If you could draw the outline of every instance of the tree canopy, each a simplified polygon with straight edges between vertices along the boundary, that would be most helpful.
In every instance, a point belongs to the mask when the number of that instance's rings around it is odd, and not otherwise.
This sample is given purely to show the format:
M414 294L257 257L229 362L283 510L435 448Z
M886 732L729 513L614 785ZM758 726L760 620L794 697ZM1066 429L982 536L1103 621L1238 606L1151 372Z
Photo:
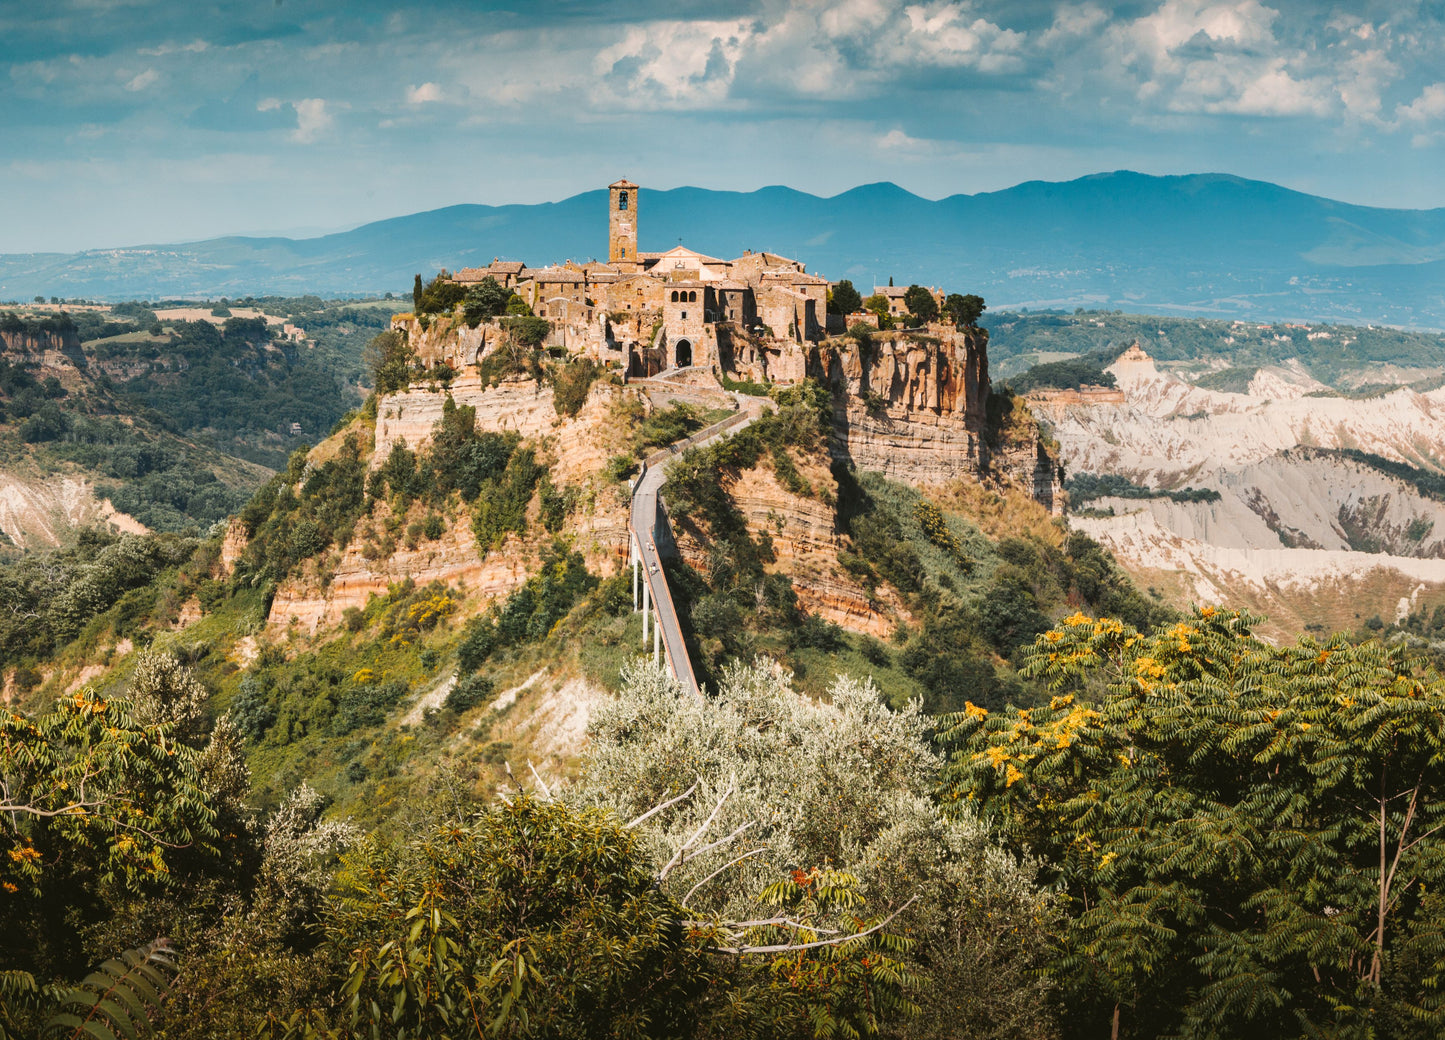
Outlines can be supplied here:
M944 311L958 328L975 327L986 308L984 298L974 294L960 294L954 293L947 296L944 303Z
M924 322L931 321L938 317L939 311L937 302L932 292L926 288L919 285L915 284L909 286L905 293L904 300L910 314Z
M1075 614L1037 640L1027 668L1056 691L1048 706L991 713L971 705L945 721L954 746L945 780L945 799L996 822L1010 841L1041 853L1066 896L1067 922L1053 969L1070 1027L1078 1034L1142 1037L1439 1036L1445 1020L1439 969L1445 950L1445 845L1445 685L1425 661L1376 642L1353 644L1340 637L1277 648L1252 636L1250 615L1204 607L1188 619L1145 635L1117 621Z
M850 280L842 279L834 286L829 297L829 312L846 316L862 309L863 301L861 295Z

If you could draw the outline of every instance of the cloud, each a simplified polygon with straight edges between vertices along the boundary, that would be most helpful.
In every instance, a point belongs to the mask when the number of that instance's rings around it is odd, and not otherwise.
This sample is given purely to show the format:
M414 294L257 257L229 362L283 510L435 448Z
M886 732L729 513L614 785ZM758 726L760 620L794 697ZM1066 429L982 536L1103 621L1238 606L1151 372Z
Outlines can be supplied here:
M1436 82L1425 87L1417 98L1408 105L1400 105L1396 111L1397 118L1404 122L1420 124L1431 122L1445 118L1445 82Z
M206 40L198 39L185 44L167 43L151 48L140 48L138 53L145 56L162 57L180 53L200 53L206 51L210 45Z
M131 78L125 85L126 91L137 92L143 90L152 85L159 80L160 74L153 68L149 68Z
M316 98L307 98L291 103L297 115L297 127L290 135L292 140L299 143L311 143L321 134L333 127L335 118L327 109L326 99Z
M1273 28L1281 13L1254 0L1166 0L1157 9L1130 22L1116 24L1107 31L1108 47L1117 56L1119 66L1137 76L1135 91L1137 99L1172 113L1228 114L1271 117L1327 114L1335 106L1336 94L1328 77L1300 73L1305 54L1282 46Z
M443 93L440 87L434 82L426 82L418 86L412 86L406 91L407 102L414 105L435 102L443 101Z

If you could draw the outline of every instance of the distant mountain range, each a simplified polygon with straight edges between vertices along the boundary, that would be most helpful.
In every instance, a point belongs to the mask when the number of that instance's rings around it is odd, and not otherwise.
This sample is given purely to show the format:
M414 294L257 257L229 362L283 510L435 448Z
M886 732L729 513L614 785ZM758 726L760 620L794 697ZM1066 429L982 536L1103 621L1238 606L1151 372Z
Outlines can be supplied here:
M1351 205L1225 174L1159 177L1117 171L1061 183L1029 182L998 192L925 200L889 183L866 185L827 199L779 186L742 194L694 188L640 192L640 248L661 251L680 242L708 254L730 257L750 248L794 255L828 278L848 278L865 291L874 284L921 282L985 296L992 306L1090 308L1268 319L1317 319L1445 329L1445 210L1392 210ZM606 191L598 189L556 203L500 206L460 205L371 223L347 232L306 239L229 237L191 243L55 254L0 254L0 299L27 299L37 294L115 299L226 295L409 293L414 274L486 264L496 256L536 264L604 257L606 250Z

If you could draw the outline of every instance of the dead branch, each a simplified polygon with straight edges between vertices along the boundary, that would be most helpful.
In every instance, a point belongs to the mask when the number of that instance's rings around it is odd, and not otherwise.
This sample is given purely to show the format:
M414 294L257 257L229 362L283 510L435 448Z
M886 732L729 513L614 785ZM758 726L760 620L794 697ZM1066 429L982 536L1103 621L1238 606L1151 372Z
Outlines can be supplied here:
M860 939L878 931L885 927L905 909L920 897L915 895L903 904L887 918L866 930L861 932L836 938L800 944L783 944L767 946L715 947L708 948L710 952L740 955L766 954L792 952L821 947L840 945Z
M638 825L659 812L689 797L701 782L701 777L698 777L690 788L681 794L648 810L625 825L624 829L630 829Z
M708 817L702 824L676 851L673 856L658 873L656 880L660 881L665 878L670 871L687 860L686 851L708 830L723 806L735 789L730 781L728 787L721 796Z
M731 867L754 855L768 850L767 847L758 847L730 861L708 875L691 888L680 902L685 906L694 894L707 883Z
M541 788L545 798L549 801L553 801L553 796L550 789L537 772L530 759L528 759L528 767L537 783Z

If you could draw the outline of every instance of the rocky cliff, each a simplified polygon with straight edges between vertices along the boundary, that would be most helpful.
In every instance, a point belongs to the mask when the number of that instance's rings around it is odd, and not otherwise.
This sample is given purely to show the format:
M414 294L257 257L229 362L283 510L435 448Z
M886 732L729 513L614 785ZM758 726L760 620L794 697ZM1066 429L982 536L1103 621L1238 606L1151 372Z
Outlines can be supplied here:
M625 558L627 511L620 485L607 482L600 473L628 431L615 420L618 403L642 397L638 391L598 381L576 417L559 416L550 389L529 378L506 381L495 387L483 387L474 373L464 373L446 390L419 385L379 399L370 467L382 465L397 444L416 450L427 445L449 396L459 407L475 407L477 430L516 433L548 460L553 480L560 489L572 489L577 506L567 525L573 544L596 574L613 574ZM511 593L534 571L541 545L551 539L529 523L530 538L510 537L503 549L487 551L477 546L467 510L460 508L446 518L447 529L441 537L379 557L365 544L367 531L384 527L390 516L386 503L378 501L349 544L308 565L280 585L273 601L268 623L279 628L294 626L309 633L339 623L346 608L364 606L368 596L385 594L388 586L409 576L420 585L434 580L463 587L480 604ZM311 457L318 458L330 449L323 443ZM419 504L417 515L401 518L406 523L422 518Z
M51 321L22 328L0 327L0 352L17 360L38 363L41 367L59 370L85 369L87 364L75 327L67 321L60 322Z

